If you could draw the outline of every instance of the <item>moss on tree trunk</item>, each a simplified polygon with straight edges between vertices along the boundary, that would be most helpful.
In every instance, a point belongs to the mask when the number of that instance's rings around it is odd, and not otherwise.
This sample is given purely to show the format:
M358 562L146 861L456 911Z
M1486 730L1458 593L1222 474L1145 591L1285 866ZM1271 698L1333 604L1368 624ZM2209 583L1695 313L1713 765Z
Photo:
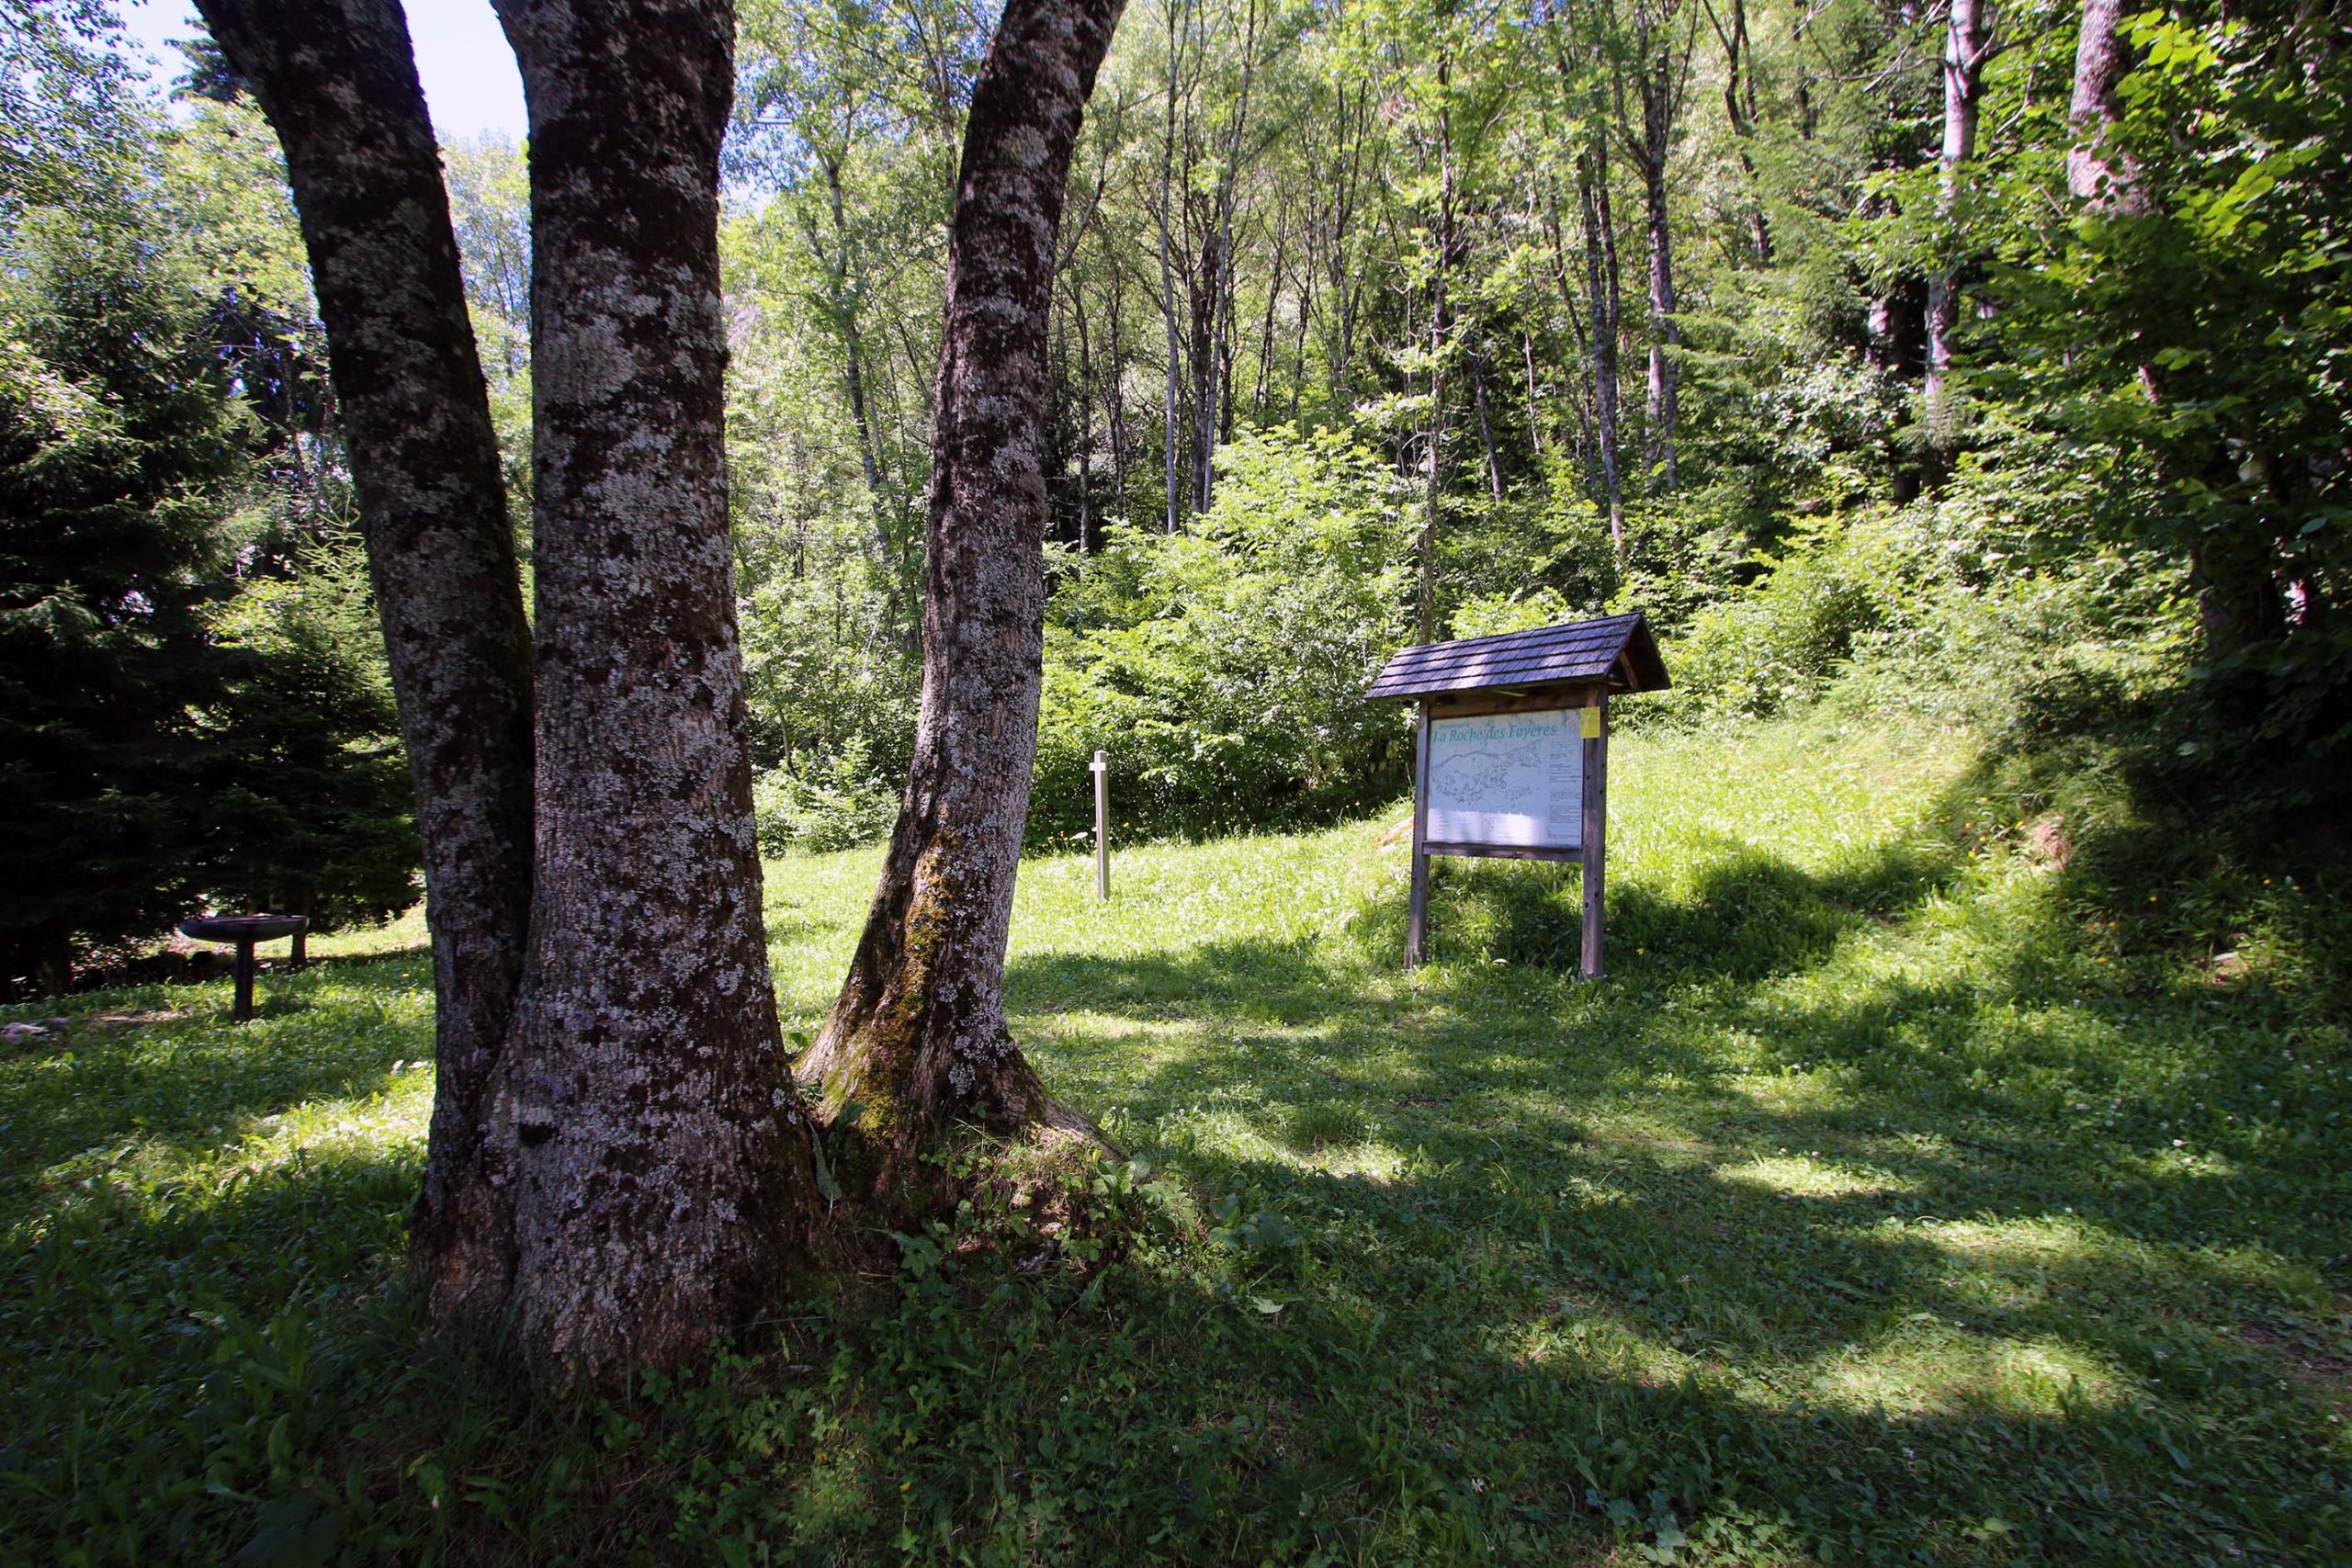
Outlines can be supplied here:
M929 547L922 694L910 776L876 898L841 996L800 1069L819 1079L831 1114L857 1104L857 1156L847 1172L882 1211L916 1212L944 1194L922 1158L961 1123L1009 1137L1046 1129L1091 1135L1091 1128L1050 1100L1005 1025L1002 971L1034 761L1043 654L1046 332L1066 176L1084 107L1121 9L1118 0L1012 0L1005 8L974 90L956 196L926 527Z

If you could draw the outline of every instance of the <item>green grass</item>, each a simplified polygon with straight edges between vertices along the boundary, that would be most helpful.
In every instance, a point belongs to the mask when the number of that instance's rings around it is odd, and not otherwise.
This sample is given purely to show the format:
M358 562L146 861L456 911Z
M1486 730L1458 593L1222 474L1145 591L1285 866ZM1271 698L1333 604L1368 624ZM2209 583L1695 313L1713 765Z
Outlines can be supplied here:
M1015 1029L1054 1088L1171 1181L1104 1180L1141 1239L1092 1269L1082 1239L910 1237L898 1275L779 1303L776 1321L701 1370L591 1407L535 1407L481 1355L435 1345L395 1281L431 1086L429 981L416 926L351 942L352 959L264 980L264 1020L229 1028L225 982L74 998L64 1037L0 1047L0 1330L8 1352L0 1465L0 1560L243 1561L1185 1562L2337 1562L2352 1540L2352 1201L2343 1145L2352 1083L2340 975L2309 933L2343 931L2332 894L2281 887L2225 962L2183 944L2165 910L2089 908L2075 877L2036 855L2027 802L1980 795L1964 735L1823 716L1704 735L1620 737L1614 748L1610 979L1576 983L1573 872L1444 863L1433 903L1434 964L1401 971L1404 857L1367 821L1314 834L1125 850L1104 909L1079 857L1025 867L1009 983ZM770 866L774 969L789 1025L812 1027L842 975L878 860L865 852Z

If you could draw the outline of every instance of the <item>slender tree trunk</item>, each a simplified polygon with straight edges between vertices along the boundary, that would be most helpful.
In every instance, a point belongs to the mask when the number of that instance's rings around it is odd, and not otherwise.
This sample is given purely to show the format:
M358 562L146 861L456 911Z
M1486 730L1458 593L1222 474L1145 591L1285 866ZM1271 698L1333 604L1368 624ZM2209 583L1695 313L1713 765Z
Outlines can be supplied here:
M1128 504L1129 451L1121 370L1126 341L1123 324L1124 276L1114 261L1111 268L1107 350L1110 364L1106 377L1106 414L1113 468L1114 491L1113 515L1124 518Z
M1486 359L1483 352L1473 349L1468 362L1473 384L1474 397L1491 499L1498 505L1503 502L1503 485L1498 457L1491 425L1487 395Z
M1166 485L1166 530L1170 536L1180 531L1182 502L1179 484L1180 341L1175 310L1170 228L1174 222L1173 179L1178 101L1180 93L1178 6L1184 0L1163 0L1167 6L1167 99L1158 216L1158 255L1160 282L1159 304L1166 333L1166 403L1164 423Z
M891 506L882 476L878 442L870 415L865 386L862 333L855 307L849 302L850 241L839 160L829 153L820 159L826 182L834 249L831 257L819 257L831 275L831 304L843 352L845 390L849 399L861 463L877 538L887 558L888 543L887 519Z
M2120 29L2126 12L2122 0L2084 0L2069 116L2076 141L2066 157L2069 193L2097 209L2138 213L2145 205L2136 163L2109 140L2120 117L2115 96L2118 85L2130 68L2130 51Z
M1792 94L1796 115L1796 127L1801 140L1810 142L1815 139L1818 127L1818 108L1812 91L1812 79L1805 54L1806 30L1813 13L1802 6L1794 10L1792 20L1790 61L1793 78Z
M1072 144L1120 9L1119 0L1008 0L973 92L950 249L948 299L938 385L922 694L910 780L876 897L839 999L800 1069L820 1078L829 1108L861 1105L862 1178L883 1213L916 1213L939 1200L944 1175L921 1158L959 1121L1010 1134L1040 1125L1091 1132L1048 1099L1005 1026L1002 968L1030 786L1042 669L1045 355L1057 231Z
M1986 0L1950 0L1943 67L1945 110L1940 159L1939 216L1949 222L1956 206L1961 167L1972 156L1979 116L1983 68L1990 51ZM1946 381L1952 365L1960 310L1960 286L1956 261L1945 256L1928 280L1925 316L1927 348L1924 396L1931 430L1939 425L1944 406Z
M808 226L813 257L828 276L827 310L841 343L844 382L866 491L870 524L866 557L882 584L884 598L883 622L898 635L911 639L912 628L903 615L905 576L895 565L891 522L897 508L883 472L880 443L871 418L862 328L848 284L852 260L839 154L829 149L819 159L827 187L831 240L830 251L816 236L813 220Z
M1679 417L1679 366L1672 355L1679 344L1666 178L1665 148L1657 147L1644 167L1648 241L1648 299L1651 318L1648 359L1647 410L1648 461L1655 489L1670 491L1678 485L1676 438Z
M398 0L203 0L202 16L232 66L253 83L284 147L329 344L330 365L417 804L435 982L436 1078L424 1180L411 1228L411 1269L437 1321L452 1322L503 1300L505 1196L487 1182L480 1134L524 964L532 887L533 766L531 649L496 447L435 142Z
M1436 253L1429 322L1430 406L1427 439L1423 525L1419 543L1418 626L1423 644L1435 641L1436 547L1443 474L1442 459L1445 431L1445 381L1443 367L1448 308L1447 287L1453 242L1453 178L1450 112L1442 106L1439 116L1439 202ZM1450 89L1450 68L1442 59L1439 71L1440 93Z
M1192 339L1191 508L1195 514L1205 513L1209 504L1218 395L1216 336L1219 329L1218 287L1223 268L1219 235L1212 218L1204 226L1200 274L1197 278L1187 268L1186 286Z
M1728 0L1728 22L1710 6L1708 13L1724 51L1725 69L1722 94L1727 122L1733 132L1735 150L1748 186L1748 227L1758 267L1769 267L1773 260L1770 227L1758 186L1756 164L1750 151L1757 127L1757 105L1745 0Z
M732 15L726 0L498 0L530 107L534 271L538 828L530 953L489 1131L514 1208L507 1322L525 1357L567 1382L675 1359L775 1295L813 1200L803 1122L781 1043L768 973L729 542L723 422L726 339L718 254L718 152L732 94Z
M1314 274L1310 257L1303 258L1298 273L1299 285L1293 340L1293 371L1288 414L1288 421L1295 425L1299 418L1305 380L1305 360L1310 317L1313 311Z
M1230 432L1232 312L1235 288L1234 225L1242 153L1251 98L1259 16L1256 0L1250 1L1242 46L1242 69L1234 118L1221 168L1217 205L1216 257L1210 273L1212 315L1208 354L1208 386L1201 412L1196 512L1206 513L1213 502L1215 483L1214 458L1221 435Z
M1286 232L1277 226L1275 249L1271 263L1253 389L1252 409L1254 416L1261 421L1273 386L1275 330L1277 309L1284 280Z
M1641 110L1638 134L1627 124L1624 139L1644 182L1648 256L1648 376L1645 434L1649 490L1673 491L1678 480L1679 366L1673 352L1679 346L1668 184L1668 164L1690 67L1695 29L1677 46L1672 5L1652 9L1637 6L1634 74ZM1626 120L1622 85L1618 88L1620 124Z
M1091 501L1092 428L1092 366L1082 287L1071 289L1072 317L1078 338L1080 385L1078 401L1080 426L1078 443L1079 474L1079 550L1081 560L1092 552Z
M1623 549L1623 491L1620 437L1618 353L1622 288L1609 187L1608 151L1605 139L1594 135L1578 164L1580 206L1584 235L1592 371L1595 436L1600 454L1603 491L1612 544L1622 561Z
M1354 328L1360 305L1363 278L1351 265L1349 245L1363 175L1364 131L1370 89L1369 83L1360 85L1352 104L1343 86L1338 95L1333 138L1340 145L1330 171L1325 261L1331 326L1326 336L1327 378L1332 402L1343 406L1353 361Z
M1535 355L1532 334L1522 331L1521 334L1530 436L1532 447L1540 459L1545 449L1543 412L1539 394Z

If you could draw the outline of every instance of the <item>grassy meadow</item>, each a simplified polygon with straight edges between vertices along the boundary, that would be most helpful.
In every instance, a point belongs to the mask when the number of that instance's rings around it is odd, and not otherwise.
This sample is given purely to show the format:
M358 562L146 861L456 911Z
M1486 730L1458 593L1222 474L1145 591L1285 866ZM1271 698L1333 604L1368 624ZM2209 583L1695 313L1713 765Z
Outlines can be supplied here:
M1609 979L1577 982L1574 871L1442 862L1428 968L1401 970L1406 854L1371 819L1313 833L1123 849L1108 908L1092 904L1091 860L1042 858L1024 868L1008 982L1016 1032L1051 1085L1135 1155L1094 1183L1125 1238L1021 1235L1017 1218L982 1213L894 1243L901 1266L777 1304L775 1321L693 1371L593 1405L534 1404L478 1352L428 1339L397 1278L431 1091L431 1002L419 920L316 942L330 961L264 978L262 1019L230 1027L227 982L116 991L0 1011L0 1021L71 1020L0 1047L0 1559L10 1562L1442 1562L2326 1563L2352 1561L2352 1049L2327 933L2344 930L2338 895L2278 885L2224 950L2163 891L2092 903L2039 801L1993 794L1965 730L1821 713L1801 719L1615 740ZM771 954L789 1028L812 1029L839 981L879 858L870 850L770 864Z

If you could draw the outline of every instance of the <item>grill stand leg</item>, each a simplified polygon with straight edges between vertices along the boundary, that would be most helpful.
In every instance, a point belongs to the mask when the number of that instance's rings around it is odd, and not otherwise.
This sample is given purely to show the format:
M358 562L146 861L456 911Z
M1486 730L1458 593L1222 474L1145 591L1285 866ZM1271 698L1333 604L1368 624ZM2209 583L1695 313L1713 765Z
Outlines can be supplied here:
M235 958L233 1021L241 1023L248 1021L254 1017L254 984L255 969L254 944L252 941L237 942Z

